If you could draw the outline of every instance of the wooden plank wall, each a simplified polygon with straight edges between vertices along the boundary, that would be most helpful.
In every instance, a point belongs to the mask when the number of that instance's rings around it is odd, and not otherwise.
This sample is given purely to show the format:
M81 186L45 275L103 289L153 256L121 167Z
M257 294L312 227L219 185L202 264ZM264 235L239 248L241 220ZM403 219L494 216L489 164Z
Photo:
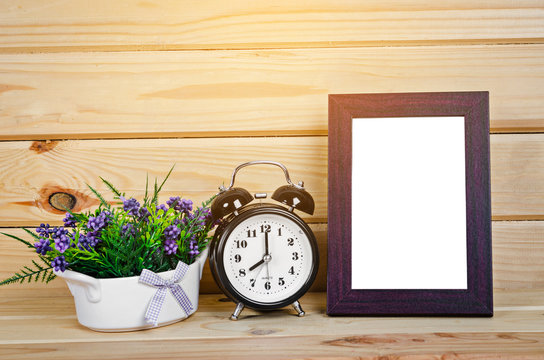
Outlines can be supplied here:
M218 185L228 181L233 167L244 161L265 158L284 162L295 180L303 180L318 204L315 216L307 218L319 239L322 259L326 259L327 147L327 93L341 93L486 90L490 92L494 283L495 289L544 289L544 4L543 0L442 1L438 2L397 0L318 0L310 2L276 1L212 1L138 0L52 1L25 0L0 2L0 225L8 233L22 234L21 226L35 226L42 222L60 223L62 217L47 204L50 193L63 190L77 196L77 211L97 205L84 183L105 191L97 176L106 177L130 194L141 196L146 174L161 178L175 162L176 170L165 187L164 198L176 193L201 201L214 193ZM244 170L239 183L251 191L272 191L282 183L281 172L264 167ZM0 240L0 277L6 277L28 261L33 254L4 236ZM38 287L42 296L68 294L64 283L57 281L46 288L42 284L4 286L2 294L35 295ZM326 261L324 261L313 290L325 291ZM218 291L207 269L202 286L204 292ZM391 222L402 216L391 211Z

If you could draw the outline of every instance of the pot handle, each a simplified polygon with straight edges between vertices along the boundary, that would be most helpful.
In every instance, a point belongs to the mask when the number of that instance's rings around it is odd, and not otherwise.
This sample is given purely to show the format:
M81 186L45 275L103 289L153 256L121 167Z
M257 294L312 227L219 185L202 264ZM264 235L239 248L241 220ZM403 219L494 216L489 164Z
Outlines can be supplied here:
M93 303L98 303L101 299L101 288L99 280L87 275L72 271L68 270L62 272L55 272L57 276L64 278L70 286L70 283L75 283L83 287L88 300Z

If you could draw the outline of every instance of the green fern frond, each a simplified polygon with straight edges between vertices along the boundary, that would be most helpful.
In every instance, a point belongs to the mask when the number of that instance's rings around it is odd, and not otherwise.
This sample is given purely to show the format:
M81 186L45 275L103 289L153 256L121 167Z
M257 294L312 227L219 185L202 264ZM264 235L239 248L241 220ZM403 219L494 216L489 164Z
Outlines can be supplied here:
M44 267L38 264L34 261L32 261L36 268L35 269L25 266L17 273L13 276L0 282L0 286L17 282L22 283L26 280L27 282L31 282L33 280L38 281L40 278L47 283L55 278L57 276L52 272L53 267L49 265L48 267Z
M1 234L2 234L9 237L14 239L24 244L28 247L30 248L34 248L34 245L31 243L17 236L2 232ZM37 235L35 234L34 234L28 230L23 228L23 230L24 230L33 236L37 239L39 239Z
M45 281L46 284L55 279L56 277L56 275L52 272L50 272Z
M101 202L105 207L109 209L110 207L109 203L106 201L100 193L88 184L86 184L88 187L95 195Z
M104 183L115 195L119 197L123 195L120 191L113 186L110 182L101 177L100 178Z

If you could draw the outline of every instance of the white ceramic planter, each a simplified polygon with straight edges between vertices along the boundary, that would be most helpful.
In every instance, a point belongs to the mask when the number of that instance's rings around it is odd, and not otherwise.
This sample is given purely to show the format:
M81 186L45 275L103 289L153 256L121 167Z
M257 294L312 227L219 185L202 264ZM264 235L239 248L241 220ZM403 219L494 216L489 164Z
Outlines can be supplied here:
M73 271L67 270L63 272L56 272L57 276L64 278L74 298L78 321L84 326L97 331L114 332L139 330L154 327L146 322L144 318L148 305L157 290L158 289L138 282L139 276L121 278L99 279ZM185 319L198 309L199 287L203 267L208 253L207 247L189 268L179 283L192 303L194 309L187 315L168 290L158 320L158 326L164 326ZM157 274L167 281L173 276L174 270Z

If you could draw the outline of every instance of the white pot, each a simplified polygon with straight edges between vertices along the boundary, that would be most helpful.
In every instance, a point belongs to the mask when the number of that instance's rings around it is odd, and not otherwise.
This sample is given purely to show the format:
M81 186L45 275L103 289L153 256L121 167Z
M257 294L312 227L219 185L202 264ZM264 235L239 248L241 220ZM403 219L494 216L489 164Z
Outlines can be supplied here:
M139 276L120 278L99 279L73 271L67 270L63 272L55 272L57 276L64 278L74 298L78 322L92 330L109 332L138 330L155 327L146 322L144 317L149 304L158 288L139 283ZM178 284L182 287L191 302L193 310L187 315L168 290L158 320L158 326L164 326L185 319L198 309L199 286L203 268L208 254L208 248L206 248L189 268L184 276ZM158 273L163 279L168 280L173 276L174 270Z

